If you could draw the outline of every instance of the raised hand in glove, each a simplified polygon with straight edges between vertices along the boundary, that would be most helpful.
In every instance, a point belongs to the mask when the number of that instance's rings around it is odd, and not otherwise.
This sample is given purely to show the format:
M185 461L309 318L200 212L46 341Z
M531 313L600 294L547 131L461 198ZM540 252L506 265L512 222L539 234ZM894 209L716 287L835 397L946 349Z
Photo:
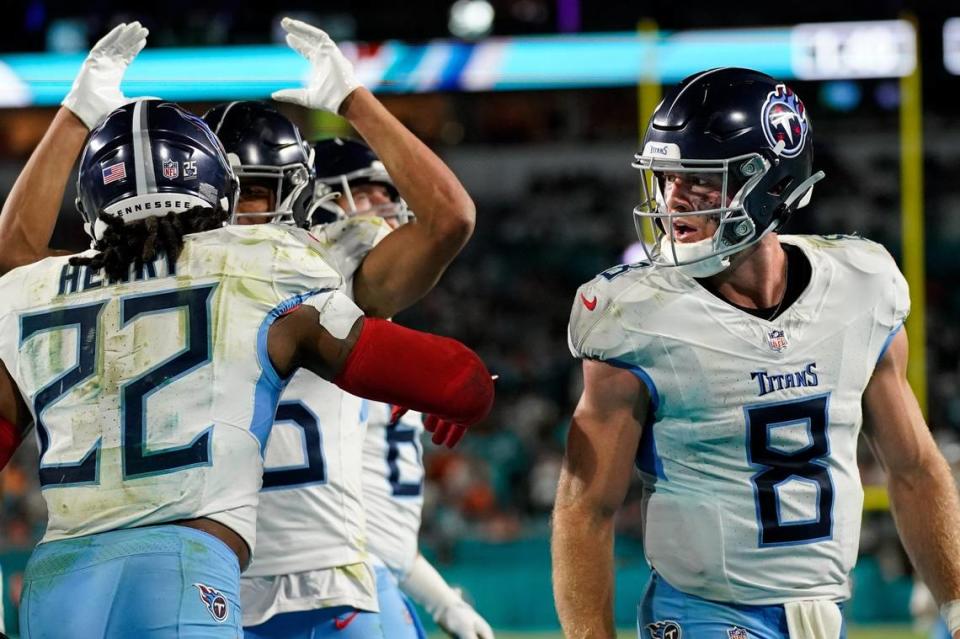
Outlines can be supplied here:
M304 22L287 17L283 19L281 25L287 32L286 40L289 45L311 63L310 79L307 88L285 89L274 92L272 96L274 100L294 103L312 109L317 109L337 113L346 97L361 85L355 78L353 66L342 53L334 41L322 30Z
M62 102L63 106L75 114L87 128L92 130L112 111L131 101L120 91L120 85L128 66L145 45L149 31L138 22L119 24L94 45L84 62L69 92Z

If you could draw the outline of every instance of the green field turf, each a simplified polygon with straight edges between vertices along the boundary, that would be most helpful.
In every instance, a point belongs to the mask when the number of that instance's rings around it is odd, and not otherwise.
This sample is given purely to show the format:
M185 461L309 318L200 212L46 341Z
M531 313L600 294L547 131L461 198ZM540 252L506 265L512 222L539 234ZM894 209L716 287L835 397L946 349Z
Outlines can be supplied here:
M913 633L909 627L897 626L870 626L849 629L848 639L926 639L925 635ZM561 632L522 632L496 631L496 639L563 639ZM635 630L627 628L618 632L618 639L636 639ZM430 639L446 639L446 635L434 633L430 635Z

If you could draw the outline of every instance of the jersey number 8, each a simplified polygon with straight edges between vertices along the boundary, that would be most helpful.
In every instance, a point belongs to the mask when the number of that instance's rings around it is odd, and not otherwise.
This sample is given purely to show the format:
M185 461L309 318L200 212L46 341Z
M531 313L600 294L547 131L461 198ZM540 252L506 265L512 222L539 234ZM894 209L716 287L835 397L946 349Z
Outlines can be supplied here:
M828 420L829 394L825 394L791 401L745 407L747 434L747 453L749 463L760 470L752 476L759 527L759 543L760 547L809 543L831 538L834 489L827 464L822 460L829 455ZM784 522L782 514L782 497L778 491L787 484L798 481L806 483L815 489L815 515L807 520ZM774 442L774 430L793 426L806 427L808 445L788 451Z

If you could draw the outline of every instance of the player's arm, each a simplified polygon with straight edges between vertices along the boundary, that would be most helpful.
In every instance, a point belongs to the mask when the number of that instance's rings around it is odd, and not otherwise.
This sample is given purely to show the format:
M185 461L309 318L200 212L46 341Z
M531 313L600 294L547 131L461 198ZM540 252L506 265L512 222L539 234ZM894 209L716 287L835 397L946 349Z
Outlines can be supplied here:
M907 380L908 341L905 330L900 330L877 366L864 394L863 402L867 424L866 435L876 455L886 472L892 511L903 543L914 565L933 593L939 604L960 600L960 501L949 466L936 446ZM960 638L960 625L952 625L951 630L955 638Z
M328 301L315 307L306 304L278 320L269 330L268 351L272 363L280 377L287 377L301 366L356 396L399 405L437 416L446 421L464 427L480 422L491 411L494 395L493 382L484 364L473 351L455 340L408 329L385 320L362 317L359 310L344 296L336 292ZM454 430L451 437L462 434Z
M59 253L48 248L63 198L64 191L74 163L81 151L88 131L95 127L110 112L128 101L120 90L120 83L127 66L146 43L147 31L138 22L120 24L94 45L55 117L15 183L0 215L0 275L22 265Z
M465 189L450 169L354 78L352 66L325 32L305 23L287 18L281 23L288 32L287 42L312 63L313 76L307 89L284 89L273 94L275 99L342 114L363 137L382 161L401 195L416 214L416 219L393 232L367 255L354 278L354 299L369 316L389 317L414 303L430 290L472 234L475 221L475 207Z
M354 278L354 294L359 306L369 313L381 317L389 317L413 304L433 288L451 261L455 258L472 234L475 221L475 207L465 189L450 169L402 124L366 89L361 86L345 100L344 115L380 157L402 196L416 214L416 218L394 231L373 248L363 261Z
M0 471L4 468L21 442L32 421L32 417L15 384L2 361L0 361Z
M493 631L489 625L462 597L459 592L450 587L442 575L419 553L411 568L400 584L403 591L424 608L441 628L451 636L460 639L494 639Z
M62 203L64 190L74 163L82 148L88 131L79 118L66 108L61 107L14 184L0 214L0 274L56 253L48 247Z
M616 637L613 616L614 568L614 517L628 490L634 461L649 403L649 394L642 382L630 372L599 361L583 360L584 390L572 419L554 508L551 545L554 597L564 636L574 639L612 639Z

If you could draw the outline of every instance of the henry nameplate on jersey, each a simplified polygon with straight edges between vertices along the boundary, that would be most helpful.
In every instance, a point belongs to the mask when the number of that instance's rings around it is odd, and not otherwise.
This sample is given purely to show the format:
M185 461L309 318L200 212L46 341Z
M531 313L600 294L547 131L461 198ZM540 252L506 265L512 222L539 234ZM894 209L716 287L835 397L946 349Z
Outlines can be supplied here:
M76 293L80 293L110 285L163 278L176 275L176 266L162 253L152 261L145 262L139 266L132 264L125 280L111 279L106 280L101 269L94 269L88 266L75 266L68 263L61 267L58 295L66 295Z

